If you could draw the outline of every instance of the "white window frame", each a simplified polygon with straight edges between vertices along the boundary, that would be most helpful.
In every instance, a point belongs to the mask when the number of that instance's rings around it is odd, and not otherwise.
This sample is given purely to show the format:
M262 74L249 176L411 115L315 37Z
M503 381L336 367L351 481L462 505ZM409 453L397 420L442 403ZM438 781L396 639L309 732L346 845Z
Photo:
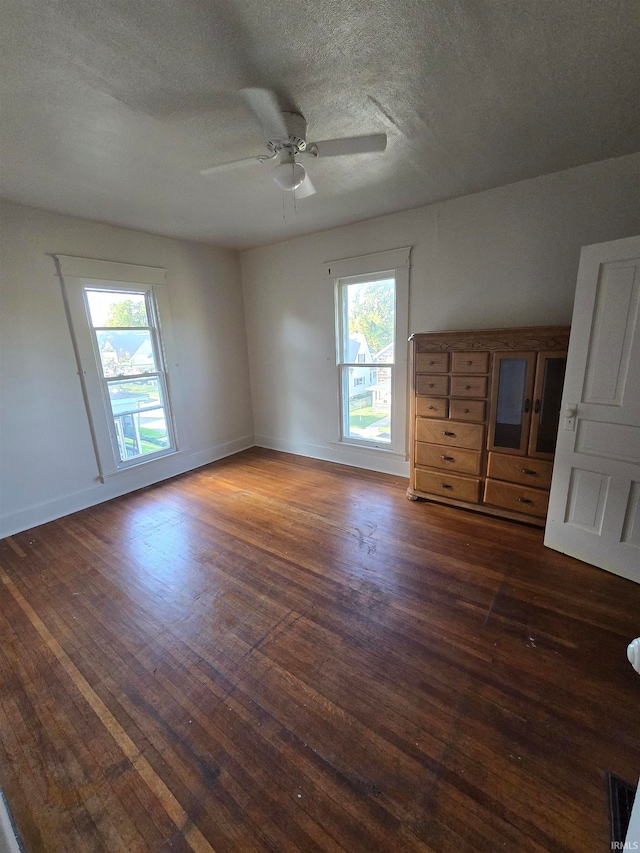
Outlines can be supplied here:
M177 422L181 408L175 375L177 364L171 331L171 317L164 269L56 255L55 259L62 286L89 422L100 477L102 481L118 473L149 464L187 449L179 440ZM170 440L170 446L151 453L124 460L120 459L118 439L106 381L103 375L95 331L91 319L86 294L87 290L103 290L115 292L144 294L151 331L153 350L158 362L152 376L159 376L165 414ZM122 381L136 376L123 376Z
M375 453L390 454L408 458L407 412L408 392L408 343L410 247L339 260L324 264L324 278L334 285L336 361L336 444L360 448ZM345 436L345 407L341 376L343 370L353 367L369 367L369 363L357 363L350 365L341 360L342 343L344 339L344 324L342 306L342 289L349 284L395 278L395 333L394 362L391 372L391 442L378 442Z

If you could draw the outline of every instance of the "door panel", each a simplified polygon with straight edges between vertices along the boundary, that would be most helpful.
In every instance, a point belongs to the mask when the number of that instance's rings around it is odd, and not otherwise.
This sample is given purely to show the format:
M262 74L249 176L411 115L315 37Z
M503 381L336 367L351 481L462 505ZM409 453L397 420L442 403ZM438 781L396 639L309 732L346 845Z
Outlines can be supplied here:
M636 546L640 549L640 481L632 481L630 487L624 526L623 525L622 541Z
M626 424L617 424L609 422L580 419L577 428L575 451L583 454L611 458L640 464L640 426L633 426Z
M636 265L632 263L606 265L602 268L596 296L592 339L590 343L583 399L583 403L597 403L621 406L629 372L629 358L638 318L637 306L638 294Z
M639 313L640 291L640 236L584 248L581 255L561 412L545 538L546 545L640 583L640 332Z
M601 532L610 479L608 475L583 469L573 468L571 473L565 518L565 522L574 526L597 534Z

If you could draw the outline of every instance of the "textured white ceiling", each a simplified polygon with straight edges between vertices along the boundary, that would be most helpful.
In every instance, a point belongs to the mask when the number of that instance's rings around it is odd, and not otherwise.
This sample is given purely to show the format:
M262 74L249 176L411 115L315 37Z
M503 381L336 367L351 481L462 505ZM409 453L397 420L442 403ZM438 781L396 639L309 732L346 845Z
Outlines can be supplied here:
M243 248L466 194L640 149L639 81L640 77L640 12L635 0L280 0L13 0L4 4L0 51L2 195L23 203L129 227ZM257 164L203 178L199 168L263 152L261 131L236 94L243 85L274 88L284 108L294 108L306 115L312 140L385 131L390 139L386 153L313 161L307 166L318 193L295 204L272 183L269 165Z

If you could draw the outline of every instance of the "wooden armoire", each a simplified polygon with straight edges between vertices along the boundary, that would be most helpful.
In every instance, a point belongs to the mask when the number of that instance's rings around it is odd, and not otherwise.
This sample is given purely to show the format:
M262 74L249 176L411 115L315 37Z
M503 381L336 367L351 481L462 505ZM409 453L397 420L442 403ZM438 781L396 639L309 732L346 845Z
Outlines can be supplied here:
M408 498L422 498L543 526L547 511L553 457L559 419L569 334L569 327L539 327L473 331L450 331L413 334L410 339L412 352L411 435L411 475Z

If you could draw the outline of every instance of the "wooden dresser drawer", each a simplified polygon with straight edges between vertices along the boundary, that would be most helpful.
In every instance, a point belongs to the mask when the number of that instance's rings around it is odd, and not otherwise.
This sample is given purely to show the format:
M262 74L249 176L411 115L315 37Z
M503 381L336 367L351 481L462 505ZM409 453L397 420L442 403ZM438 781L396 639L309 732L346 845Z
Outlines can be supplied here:
M489 455L487 476L493 479L502 480L542 489L550 489L553 463L550 461L492 452Z
M427 467L453 471L465 474L479 475L481 467L481 451L450 447L443 445L416 442L415 460L417 465L422 465Z
M418 396L416 399L416 414L421 417L437 417L442 418L448 416L448 402L446 398L436 397L422 397Z
M449 416L454 419L466 421L478 421L482 422L485 420L486 406L485 402L481 400L469 400L451 399L449 406Z
M447 373L449 366L449 353L445 352L443 353L420 353L416 354L415 363L415 373Z
M455 397L486 397L487 391L487 376L451 376L451 395Z
M454 499L477 503L479 499L479 480L466 477L452 475L446 472L431 471L426 469L415 468L415 488L420 491Z
M427 419L417 418L416 423L416 436L417 440L449 446L454 446L466 448L473 450L481 450L483 446L484 432L484 426L480 424L463 423L446 420Z
M489 352L484 351L482 352L456 352L452 353L452 360L451 373L487 373L489 366Z
M545 517L548 509L549 492L541 489L529 488L519 485L487 479L485 483L484 502L488 504L504 508L515 512L519 512L538 517Z
M449 377L445 375L418 374L416 377L416 392L418 395L437 396L447 396L449 388Z

